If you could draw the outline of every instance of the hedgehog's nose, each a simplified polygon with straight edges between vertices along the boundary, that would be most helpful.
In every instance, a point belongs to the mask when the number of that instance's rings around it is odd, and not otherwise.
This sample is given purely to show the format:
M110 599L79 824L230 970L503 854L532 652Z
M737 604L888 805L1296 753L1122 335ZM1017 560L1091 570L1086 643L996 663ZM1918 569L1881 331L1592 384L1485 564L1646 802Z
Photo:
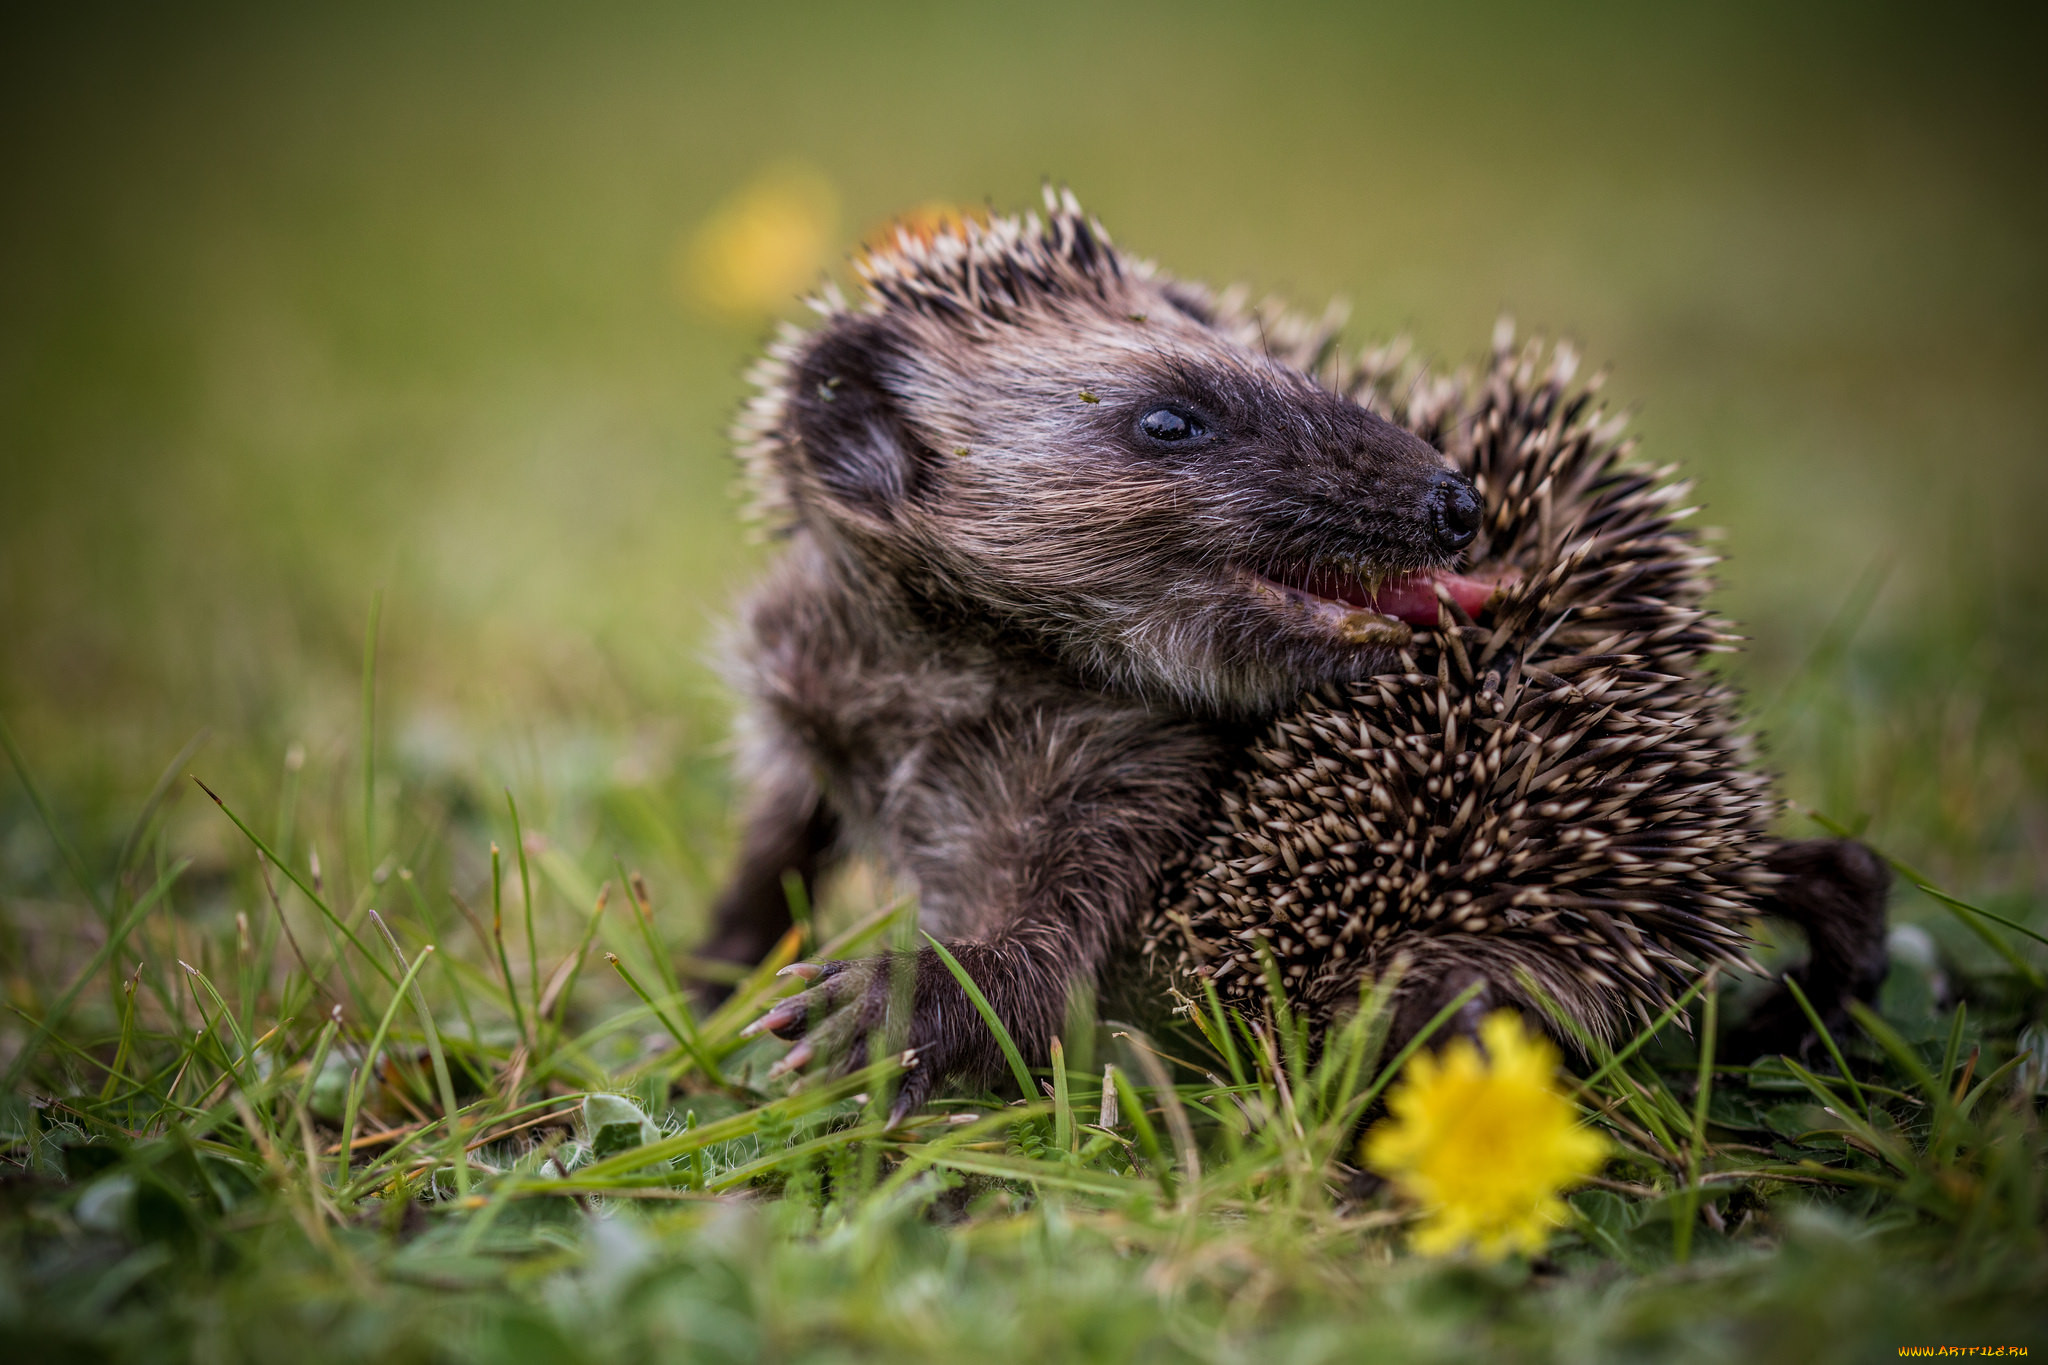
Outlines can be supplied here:
M1480 525L1482 510L1481 500L1473 486L1460 476L1445 471L1437 475L1429 497L1428 507L1435 539L1446 552L1460 551L1473 540Z

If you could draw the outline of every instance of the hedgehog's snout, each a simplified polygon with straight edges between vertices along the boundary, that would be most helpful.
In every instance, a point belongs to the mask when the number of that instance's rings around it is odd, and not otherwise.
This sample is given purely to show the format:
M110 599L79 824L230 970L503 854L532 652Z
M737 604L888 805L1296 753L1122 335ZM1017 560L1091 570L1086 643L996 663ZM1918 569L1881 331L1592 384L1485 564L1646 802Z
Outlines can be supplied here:
M1442 471L1435 476L1431 490L1426 496L1432 533L1440 548L1449 554L1461 550L1473 540L1480 525L1482 504L1476 489L1465 479L1449 471Z

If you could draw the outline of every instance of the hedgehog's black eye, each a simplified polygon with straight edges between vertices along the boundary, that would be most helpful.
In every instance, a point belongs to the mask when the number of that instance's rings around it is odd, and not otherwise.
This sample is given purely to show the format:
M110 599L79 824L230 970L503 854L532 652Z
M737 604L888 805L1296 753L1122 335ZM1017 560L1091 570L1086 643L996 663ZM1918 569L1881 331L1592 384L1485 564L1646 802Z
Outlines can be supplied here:
M1139 431L1153 440L1170 443L1186 441L1207 434L1207 428L1201 419L1181 408L1163 406L1148 411L1138 420Z

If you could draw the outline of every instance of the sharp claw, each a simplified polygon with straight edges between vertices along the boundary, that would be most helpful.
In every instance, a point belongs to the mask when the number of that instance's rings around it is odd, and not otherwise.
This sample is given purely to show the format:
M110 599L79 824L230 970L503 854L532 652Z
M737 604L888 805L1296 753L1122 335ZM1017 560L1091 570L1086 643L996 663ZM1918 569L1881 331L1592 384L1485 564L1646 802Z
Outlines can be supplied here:
M793 962L776 973L777 977L795 977L807 983L816 981L824 972L824 965L808 962Z
M917 1068L917 1049L906 1049L899 1058L905 1069L889 1113L887 1130L892 1131L901 1127L915 1114L920 1111L934 1089L933 1084Z
M741 1031L741 1038L752 1038L764 1032L777 1031L803 1018L806 1012L806 1007L793 998L777 1004Z
M767 1079L776 1079L799 1069L810 1061L815 1053L809 1040L801 1040L780 1060L771 1067L766 1074Z

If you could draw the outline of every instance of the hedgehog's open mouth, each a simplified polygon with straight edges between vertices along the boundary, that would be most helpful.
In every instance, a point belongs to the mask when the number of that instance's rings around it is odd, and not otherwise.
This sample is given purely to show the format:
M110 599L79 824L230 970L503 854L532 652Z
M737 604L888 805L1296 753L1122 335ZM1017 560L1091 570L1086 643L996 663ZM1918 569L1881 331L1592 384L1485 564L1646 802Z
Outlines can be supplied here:
M1433 626L1439 623L1439 590L1469 616L1478 617L1502 583L1433 569L1381 576L1312 566L1277 577L1253 575L1258 588L1316 616L1343 637L1356 643L1403 643L1409 636L1409 626Z

